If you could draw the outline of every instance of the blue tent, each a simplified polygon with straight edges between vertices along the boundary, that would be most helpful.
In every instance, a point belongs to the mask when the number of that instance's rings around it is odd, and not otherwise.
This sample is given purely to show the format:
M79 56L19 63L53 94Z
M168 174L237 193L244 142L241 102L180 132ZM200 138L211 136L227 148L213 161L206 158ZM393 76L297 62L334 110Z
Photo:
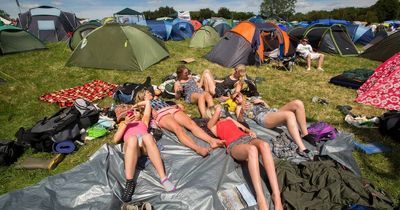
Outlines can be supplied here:
M400 20L387 20L389 21L385 21L383 22L394 26L394 28L396 28L400 27Z
M299 22L297 26L299 26L305 28L306 28L310 25L309 22L305 21L300 21L302 22Z
M358 43L364 45L368 44L374 37L374 33L373 33L371 28L359 25L350 25L346 26L348 33L354 43Z
M255 23L263 23L266 21L259 15L255 16L254 16L249 19L250 22Z
M194 30L194 29L193 25L189 22L177 18L172 21L172 25L171 38L175 41L179 41L192 37ZM168 20L167 22L169 22Z
M170 39L172 27L172 22L159 20L147 20L147 25L150 29L150 32L157 37L165 41L169 39Z
M351 25L351 22L349 21L344 20L328 19L321 19L313 21L309 24L309 26L316 25L322 25L331 26L335 24L341 24L346 26L347 25Z

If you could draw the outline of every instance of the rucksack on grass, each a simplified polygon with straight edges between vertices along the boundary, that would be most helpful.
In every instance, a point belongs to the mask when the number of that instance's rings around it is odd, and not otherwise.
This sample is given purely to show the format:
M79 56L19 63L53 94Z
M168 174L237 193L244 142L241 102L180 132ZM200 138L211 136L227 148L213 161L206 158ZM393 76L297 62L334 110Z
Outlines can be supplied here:
M36 123L33 127L28 129L20 128L15 135L18 142L27 145L29 145L36 150L42 152L51 152L54 143L61 142L67 140L73 141L80 138L81 133L81 129L85 129L99 120L99 110L90 102L78 98L74 103L74 106L61 109L50 117L46 117Z

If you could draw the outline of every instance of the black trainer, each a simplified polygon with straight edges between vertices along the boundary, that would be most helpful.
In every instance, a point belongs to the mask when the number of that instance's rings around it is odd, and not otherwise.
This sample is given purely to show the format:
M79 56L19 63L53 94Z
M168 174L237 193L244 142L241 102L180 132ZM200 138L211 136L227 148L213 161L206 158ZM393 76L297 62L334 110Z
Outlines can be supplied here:
M303 135L302 139L306 140L306 141L315 146L316 146L316 142L315 140L316 136L313 134L308 134L304 136Z
M122 198L121 198L123 202L130 202L132 200L132 196L134 192L136 183L134 183L136 182L132 179L126 181L125 190L124 190Z

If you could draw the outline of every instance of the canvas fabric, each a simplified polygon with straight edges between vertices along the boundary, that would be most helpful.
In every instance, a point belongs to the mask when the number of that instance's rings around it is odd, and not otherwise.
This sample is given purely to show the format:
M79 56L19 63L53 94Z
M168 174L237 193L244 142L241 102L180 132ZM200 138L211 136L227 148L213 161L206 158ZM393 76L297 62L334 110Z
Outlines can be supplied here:
M358 95L356 99L357 102L389 110L400 110L400 53L398 53L392 57L382 64L377 68L372 76L359 88L357 92Z

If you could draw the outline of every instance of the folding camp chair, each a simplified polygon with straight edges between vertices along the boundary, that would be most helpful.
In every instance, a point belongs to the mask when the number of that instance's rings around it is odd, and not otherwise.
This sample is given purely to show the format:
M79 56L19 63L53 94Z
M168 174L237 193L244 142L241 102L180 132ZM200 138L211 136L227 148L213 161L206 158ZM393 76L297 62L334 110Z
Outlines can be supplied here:
M287 71L288 71L292 72L295 64L296 55L294 54L293 56L285 57L280 57L279 48L276 48L275 50L267 52L264 53L266 59L265 63L267 63L272 64L273 68L279 69L282 68Z

